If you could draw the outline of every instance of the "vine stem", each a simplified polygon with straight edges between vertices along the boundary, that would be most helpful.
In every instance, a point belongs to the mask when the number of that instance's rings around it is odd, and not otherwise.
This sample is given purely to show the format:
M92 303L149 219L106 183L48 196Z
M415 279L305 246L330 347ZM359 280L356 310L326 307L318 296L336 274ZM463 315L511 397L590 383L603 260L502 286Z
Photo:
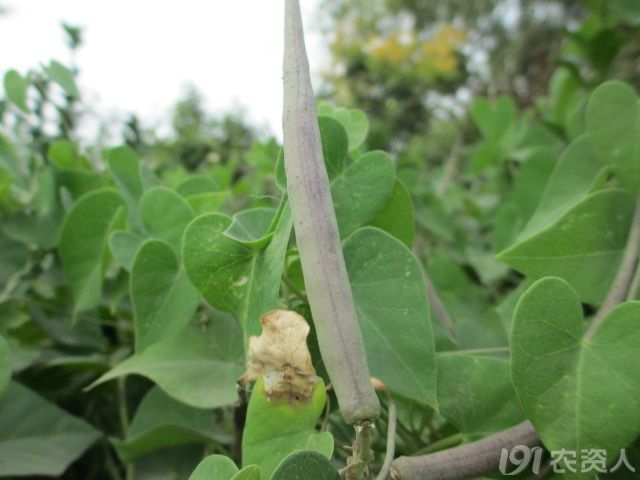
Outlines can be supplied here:
M119 377L117 380L118 406L118 410L123 439L127 439L129 424L129 417L127 404L126 383L126 377ZM125 465L126 476L126 480L134 480L134 473L133 466L130 462Z
M444 305L438 294L432 281L425 268L422 268L423 276L427 293L433 313L450 336L454 342L458 343L458 332L452 318Z
M414 457L400 457L393 462L392 469L392 480L465 480L488 475L497 471L499 466L502 449L510 450L517 446L522 445L532 447L542 445L535 430L528 420L519 425L474 442L454 448L427 455Z
M323 155L305 44L299 0L285 0L285 46L283 68L283 127L285 171L295 230L305 284L321 355L337 396L340 411L347 424L368 425L380 414L380 402L371 384L362 335L357 316L345 263Z
M636 271L627 295L626 300L627 301L635 300L640 292L640 260L636 268Z
M636 265L640 251L640 196L638 196L632 222L627 241L621 262L615 278L605 299L584 336L584 341L589 340L598 329L610 311L617 305L625 300L636 269Z
M375 480L387 480L390 474L391 468L395 453L395 441L397 421L397 413L395 404L390 393L387 388L386 392L388 409L388 422L386 444L385 458L382 466Z

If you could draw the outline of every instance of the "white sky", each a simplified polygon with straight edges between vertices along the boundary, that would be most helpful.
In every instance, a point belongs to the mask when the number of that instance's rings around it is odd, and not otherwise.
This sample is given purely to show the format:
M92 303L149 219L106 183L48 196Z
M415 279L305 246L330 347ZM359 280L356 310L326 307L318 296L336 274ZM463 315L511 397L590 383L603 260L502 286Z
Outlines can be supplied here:
M139 114L146 125L167 125L170 108L189 84L195 85L205 96L209 112L218 112L238 106L245 107L249 120L258 125L267 127L280 138L282 90L281 79L283 40L283 0L0 0L0 4L9 10L9 14L0 16L0 75L12 67L24 74L28 69L55 58L67 64L69 56L61 26L62 21L84 27L84 42L76 59L81 71L79 85L85 98L103 117L124 119L129 112ZM319 0L301 0L312 72L321 70L323 51L315 17Z

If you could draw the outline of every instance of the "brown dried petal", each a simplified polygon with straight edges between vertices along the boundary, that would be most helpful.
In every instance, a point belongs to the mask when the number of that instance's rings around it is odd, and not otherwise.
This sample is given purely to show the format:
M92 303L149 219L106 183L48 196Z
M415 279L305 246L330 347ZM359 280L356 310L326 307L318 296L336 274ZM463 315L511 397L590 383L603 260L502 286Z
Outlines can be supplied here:
M249 346L250 356L246 371L242 378L243 382L255 381L262 375L265 379L265 387L268 394L277 394L282 393L308 395L317 381L310 354L307 344L307 339L310 329L305 319L296 312L283 310L274 310L261 316L262 332L259 337L252 336L249 340Z

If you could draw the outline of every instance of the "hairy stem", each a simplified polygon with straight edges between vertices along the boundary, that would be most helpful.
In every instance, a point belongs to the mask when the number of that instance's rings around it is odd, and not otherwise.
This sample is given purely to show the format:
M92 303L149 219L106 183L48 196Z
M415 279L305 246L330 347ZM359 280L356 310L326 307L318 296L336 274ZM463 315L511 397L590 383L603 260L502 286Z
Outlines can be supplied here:
M369 465L373 458L372 441L373 424L369 422L365 422L360 425L356 426L356 433L355 440L352 447L353 453L347 460L347 466L344 470L346 474L346 480L363 480L368 478L369 470Z
M283 117L285 169L297 243L299 249L308 300L310 305L322 358L336 393L341 414L347 422L353 424L374 419L379 415L380 405L370 381L363 340L357 317L345 264L323 156L308 63L306 54L300 9L298 0L286 0L285 18L284 87L284 108Z
M414 457L400 457L392 463L392 480L462 480L485 476L498 471L502 448L509 450L519 445L532 447L540 445L540 441L533 427L530 422L526 421L516 426L478 441L447 450L427 455Z
M616 276L606 298L602 304L589 328L585 334L584 340L589 340L597 330L604 320L609 312L617 305L625 300L633 277L640 250L640 195L636 201L636 207L623 257Z

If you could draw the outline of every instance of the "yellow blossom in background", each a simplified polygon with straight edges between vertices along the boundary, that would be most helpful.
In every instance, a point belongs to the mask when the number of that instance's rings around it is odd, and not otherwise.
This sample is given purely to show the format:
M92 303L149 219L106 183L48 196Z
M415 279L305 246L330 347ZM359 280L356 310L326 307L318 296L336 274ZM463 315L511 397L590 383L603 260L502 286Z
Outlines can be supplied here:
M384 39L377 38L370 42L371 46L371 54L374 59L392 65L396 65L410 60L413 52L413 45L402 41L398 33L393 33L388 38Z
M421 50L423 57L421 64L429 70L433 71L437 74L449 74L454 73L458 70L459 66L458 58L456 56L456 50L463 44L466 39L466 33L462 30L452 25L445 25L429 40L422 45Z

